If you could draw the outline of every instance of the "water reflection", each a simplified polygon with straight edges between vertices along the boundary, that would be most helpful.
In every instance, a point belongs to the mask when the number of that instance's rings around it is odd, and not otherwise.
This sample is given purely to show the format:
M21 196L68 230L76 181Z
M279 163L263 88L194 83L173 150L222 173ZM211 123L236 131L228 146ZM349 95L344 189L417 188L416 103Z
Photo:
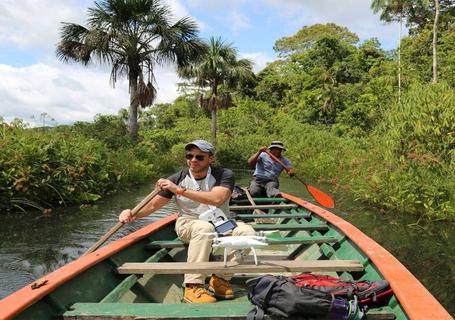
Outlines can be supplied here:
M114 197L101 201L95 206L83 209L77 208L69 208L58 210L50 217L39 216L35 213L31 213L16 215L0 215L0 299L40 277L78 258L86 251L118 222L117 218L121 209L134 207L138 203L152 190L151 186L146 186L130 192L125 192ZM151 222L175 211L175 205L171 201L167 206L155 214L127 225L120 229L117 233L113 235L111 241L130 233Z

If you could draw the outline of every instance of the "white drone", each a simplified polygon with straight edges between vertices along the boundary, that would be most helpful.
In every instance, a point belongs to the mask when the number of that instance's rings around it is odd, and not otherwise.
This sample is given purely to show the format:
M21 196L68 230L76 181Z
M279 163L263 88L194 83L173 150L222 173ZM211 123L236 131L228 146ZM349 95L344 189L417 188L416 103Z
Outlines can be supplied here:
M227 253L229 248L236 250L235 254L240 256L238 257L243 257L242 253L237 250L245 249L250 248L253 254L254 258L255 265L258 265L258 261L256 252L255 248L268 246L267 239L265 234L273 233L277 231L261 231L259 235L243 236L227 236L219 237L219 234L215 232L211 233L202 233L206 235L214 236L213 240L212 247L219 247L224 248L224 252L223 256L224 266L227 267Z

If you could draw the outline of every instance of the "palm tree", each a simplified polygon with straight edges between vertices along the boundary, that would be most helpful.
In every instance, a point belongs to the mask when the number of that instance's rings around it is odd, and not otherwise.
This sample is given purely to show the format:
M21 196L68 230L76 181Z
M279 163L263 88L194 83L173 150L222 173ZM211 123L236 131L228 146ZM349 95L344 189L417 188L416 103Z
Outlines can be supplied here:
M61 31L61 38L56 51L58 58L65 62L74 61L85 65L94 60L98 62L112 65L111 80L114 87L118 77L126 77L129 82L130 103L129 110L129 131L132 139L136 141L138 130L138 124L137 117L138 107L150 106L156 98L156 90L154 86L154 66L176 63L181 68L200 55L206 49L203 43L197 36L198 29L196 23L191 19L187 17L172 23L172 16L169 8L158 0L102 0L94 3L94 7L88 9L87 27L72 23L64 22Z
M221 108L228 108L233 104L229 90L236 88L241 83L250 79L254 76L252 69L252 62L248 59L237 59L237 51L231 44L227 44L219 38L211 37L207 45L208 49L205 54L203 54L199 60L184 67L179 68L178 73L182 78L189 80L203 90L207 90L208 98L204 99L201 95L200 103L201 107L207 107L211 113L211 124L212 142L216 145L217 119L217 110ZM218 94L221 87L227 91L222 94Z

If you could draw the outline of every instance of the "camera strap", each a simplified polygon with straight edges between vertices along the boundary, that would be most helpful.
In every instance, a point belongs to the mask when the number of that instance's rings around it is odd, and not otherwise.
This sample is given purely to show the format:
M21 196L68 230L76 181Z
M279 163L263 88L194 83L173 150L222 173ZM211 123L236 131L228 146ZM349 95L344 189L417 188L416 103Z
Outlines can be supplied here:
M203 182L204 184L205 190L203 191L210 191L209 188L209 178L211 174L211 167L209 166L206 177L205 178ZM202 191L198 183L194 177L190 169L189 171L189 175L193 183L197 189L195 190L198 191ZM210 205L207 204L207 205L212 212L216 212L214 211L218 208L216 206Z

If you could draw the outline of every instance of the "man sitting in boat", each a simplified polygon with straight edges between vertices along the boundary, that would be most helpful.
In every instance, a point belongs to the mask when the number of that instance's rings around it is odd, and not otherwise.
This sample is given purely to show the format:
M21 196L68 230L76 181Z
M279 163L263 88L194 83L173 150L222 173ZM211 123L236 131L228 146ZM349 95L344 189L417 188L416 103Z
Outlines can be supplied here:
M163 207L174 196L179 212L179 216L176 222L175 231L181 240L189 243L187 263L208 262L212 247L211 233L215 231L214 225L198 217L209 210L221 209L226 216L230 218L229 207L229 201L234 185L234 174L230 169L210 166L214 161L215 149L212 144L204 140L197 140L185 145L185 156L188 167L172 175L166 179L159 179L155 185L163 190L133 217L131 210L123 210L119 216L119 221L126 223L138 218L147 216ZM214 298L205 288L205 274L185 274L184 280L185 286L184 301L188 303L212 303L218 301L215 299L234 299L234 293L229 281L232 276L228 274L212 275L209 282L209 289L215 294ZM248 235L254 235L255 231L251 226L239 221L232 231L233 236ZM229 255L231 261L236 259L233 253Z
M265 146L258 149L259 150L248 159L248 164L252 167L256 167L253 175L253 179L250 184L249 191L253 197L260 197L264 196L271 197L275 197L280 196L279 183L279 174L283 171L284 167L269 155L268 152L272 154L282 162L285 166L289 168L288 175L292 177L295 173L291 163L286 157L282 156L282 152L286 150L282 142L280 141L272 141L271 145L267 149Z

